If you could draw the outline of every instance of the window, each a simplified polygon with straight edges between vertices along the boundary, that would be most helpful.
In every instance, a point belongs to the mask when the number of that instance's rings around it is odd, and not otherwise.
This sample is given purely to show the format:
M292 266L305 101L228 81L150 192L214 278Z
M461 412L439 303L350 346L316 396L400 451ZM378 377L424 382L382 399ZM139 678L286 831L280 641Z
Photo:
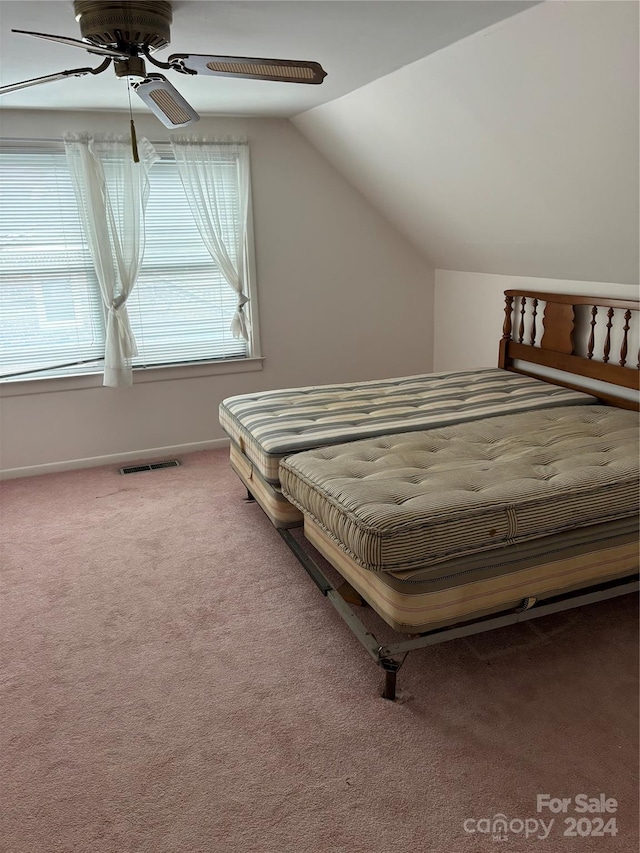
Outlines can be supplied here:
M63 145L58 148L23 151L0 148L0 360L2 376L50 376L99 371L104 352L105 316L91 257L83 235ZM147 234L143 265L127 307L139 352L133 367L143 367L242 358L257 354L251 342L232 336L230 327L238 299L207 252L195 225L172 154L167 149L152 168L146 218ZM224 171L230 233L238 208L236 170L232 157L219 165ZM252 303L252 324L256 323L256 311Z
M89 252L85 244L65 156L61 153L0 154L0 185L2 193L0 209L0 361L2 374L23 373L33 369L70 363L91 363L94 370L103 353L104 321L99 292Z

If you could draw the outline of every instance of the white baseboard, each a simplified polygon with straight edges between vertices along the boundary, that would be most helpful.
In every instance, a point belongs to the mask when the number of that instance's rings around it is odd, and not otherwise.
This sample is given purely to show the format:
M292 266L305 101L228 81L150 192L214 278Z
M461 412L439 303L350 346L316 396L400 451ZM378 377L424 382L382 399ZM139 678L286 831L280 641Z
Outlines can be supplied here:
M0 480L18 478L92 467L104 466L151 459L159 459L197 451L228 447L229 439L220 439L130 452L63 461L10 469L0 470Z

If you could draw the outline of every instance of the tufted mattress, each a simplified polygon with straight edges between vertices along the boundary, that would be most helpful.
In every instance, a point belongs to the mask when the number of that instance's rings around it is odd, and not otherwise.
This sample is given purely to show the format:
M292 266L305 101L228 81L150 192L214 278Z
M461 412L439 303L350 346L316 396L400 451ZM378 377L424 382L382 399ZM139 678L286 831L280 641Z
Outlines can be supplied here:
M421 432L393 435L313 450L291 456L281 462L280 477L284 496L304 514L305 535L395 628L417 631L495 611L530 597L544 597L633 572L638 566L639 453L637 413L597 405L564 407L479 420Z
M278 462L286 455L313 448L387 434L409 432L487 417L536 409L596 402L590 395L552 385L543 381L496 368L424 375L357 383L268 391L231 397L223 401L219 410L220 424L232 439L237 467L245 460L266 484L279 484Z

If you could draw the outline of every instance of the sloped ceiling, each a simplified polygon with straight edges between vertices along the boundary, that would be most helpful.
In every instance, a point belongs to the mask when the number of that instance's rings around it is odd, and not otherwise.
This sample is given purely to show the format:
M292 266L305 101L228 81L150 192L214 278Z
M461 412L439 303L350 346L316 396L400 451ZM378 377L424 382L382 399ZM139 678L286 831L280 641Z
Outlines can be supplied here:
M294 124L391 222L423 251L435 268L511 275L633 284L638 282L638 59L638 3L595 0L591 2L547 2L533 7L333 101L294 117Z
M156 58L164 61L173 52L304 59L319 61L329 74L320 87L224 78L168 74L174 84L200 114L268 116L289 117L343 95L530 6L539 0L333 0L172 0L171 47L161 50ZM0 0L0 86L68 69L100 64L75 48L10 32L13 28L80 38L71 0L19 1ZM125 110L128 105L126 79L116 79L111 69L101 76L73 78L19 90L2 95L2 107L24 109ZM147 109L134 97L133 109Z

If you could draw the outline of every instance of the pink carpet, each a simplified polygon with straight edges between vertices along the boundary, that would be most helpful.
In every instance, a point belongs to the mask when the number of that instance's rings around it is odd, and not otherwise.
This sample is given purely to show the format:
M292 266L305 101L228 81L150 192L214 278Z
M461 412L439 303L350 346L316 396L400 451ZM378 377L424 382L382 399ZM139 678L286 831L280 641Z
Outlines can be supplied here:
M344 853L410 853L507 850L637 851L637 598L628 596L487 634L413 652L398 677L404 699L395 705L380 698L382 675L296 561L256 505L243 503L244 489L228 468L226 451L185 455L182 468L124 476L106 467L2 483L2 745L0 850L4 853ZM577 795L616 799L615 813L576 813ZM538 794L570 799L566 814L536 811ZM506 843L482 831L498 812L510 823ZM618 834L592 835L613 816ZM583 835L564 837L572 820ZM539 819L554 821L545 840Z

